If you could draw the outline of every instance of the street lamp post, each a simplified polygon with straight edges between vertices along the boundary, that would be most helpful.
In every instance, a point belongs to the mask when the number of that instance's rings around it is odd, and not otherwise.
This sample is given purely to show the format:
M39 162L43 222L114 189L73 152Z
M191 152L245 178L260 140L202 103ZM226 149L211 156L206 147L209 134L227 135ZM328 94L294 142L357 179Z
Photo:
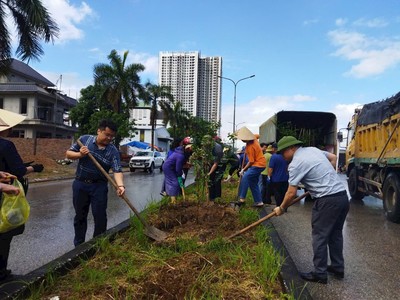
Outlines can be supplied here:
M231 133L235 133L235 123L236 105L236 92L237 84L241 81L255 77L255 75L253 75L239 79L240 80L235 81L230 78L225 77L221 76L218 75L219 78L225 79L231 81L234 85L234 101L233 118L233 132ZM235 146L235 141L233 139L233 150Z

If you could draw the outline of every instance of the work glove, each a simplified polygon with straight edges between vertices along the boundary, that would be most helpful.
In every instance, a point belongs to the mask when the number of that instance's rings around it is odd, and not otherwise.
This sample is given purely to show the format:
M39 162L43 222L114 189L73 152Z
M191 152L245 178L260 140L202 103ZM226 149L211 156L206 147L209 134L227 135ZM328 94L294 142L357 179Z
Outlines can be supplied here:
M239 173L239 174L241 178L244 174L244 170L241 170Z
M182 177L177 177L178 181L180 187L183 188L184 186L183 180Z
M38 172L39 173L43 171L44 167L42 164L34 164L36 165L32 165L34 172Z

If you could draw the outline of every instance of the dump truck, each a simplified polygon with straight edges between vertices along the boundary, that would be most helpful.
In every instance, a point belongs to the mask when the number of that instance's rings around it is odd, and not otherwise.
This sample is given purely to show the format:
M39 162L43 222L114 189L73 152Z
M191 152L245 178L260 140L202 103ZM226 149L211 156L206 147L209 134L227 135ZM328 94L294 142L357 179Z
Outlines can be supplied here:
M400 223L400 113L400 93L387 99L367 104L360 109L356 109L348 126L348 144L346 152L346 163L349 191L352 198L356 200L361 200L364 196L369 195L383 200L383 205L386 218L391 221L396 223Z
M337 120L335 114L328 112L302 111L281 111L275 114L261 125L259 129L260 136L259 141L269 144L277 141L284 136L291 135L304 142L304 146L313 146L327 151L332 153L337 154Z

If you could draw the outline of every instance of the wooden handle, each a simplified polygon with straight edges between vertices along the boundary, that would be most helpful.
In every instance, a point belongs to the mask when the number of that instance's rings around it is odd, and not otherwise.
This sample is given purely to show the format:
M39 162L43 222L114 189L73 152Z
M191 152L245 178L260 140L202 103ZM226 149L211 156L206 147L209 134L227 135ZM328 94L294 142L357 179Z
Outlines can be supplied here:
M258 225L263 222L276 215L275 211L273 211L273 212L253 223L237 232L228 237L228 239L230 239L247 231ZM296 203L310 194L307 192L302 195L294 199L289 206L290 206Z

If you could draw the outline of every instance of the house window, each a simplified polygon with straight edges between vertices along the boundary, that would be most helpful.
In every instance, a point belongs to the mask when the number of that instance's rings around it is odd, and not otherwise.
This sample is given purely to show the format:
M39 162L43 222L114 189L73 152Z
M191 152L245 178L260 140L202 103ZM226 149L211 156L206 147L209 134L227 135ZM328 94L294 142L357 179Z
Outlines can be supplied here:
M4 102L3 98L0 98L0 108L3 109L4 107Z
M27 112L27 98L20 98L20 114L25 114L26 116Z
M144 128L143 130L142 128L140 131L140 142L144 142L145 132Z

